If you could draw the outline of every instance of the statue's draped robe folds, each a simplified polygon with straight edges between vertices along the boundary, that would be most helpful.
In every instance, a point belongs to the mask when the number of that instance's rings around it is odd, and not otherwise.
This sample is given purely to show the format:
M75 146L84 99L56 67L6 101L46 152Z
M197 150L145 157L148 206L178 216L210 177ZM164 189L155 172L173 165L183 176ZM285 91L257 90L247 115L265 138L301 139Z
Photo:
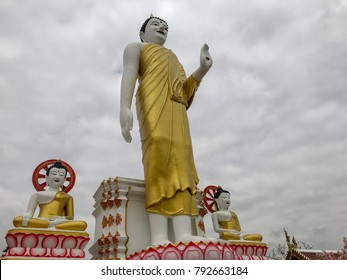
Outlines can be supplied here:
M231 216L229 220L227 221L219 221L219 225L224 229L231 230L241 231L241 228L239 220L237 215L233 212L231 212ZM221 239L230 240L239 240L241 239L239 235L231 232L222 232L220 233L220 237ZM251 241L262 241L262 236L259 234L245 234L243 237L244 240Z
M187 79L183 68L176 56L172 51L157 44L150 43L144 45L141 51L138 91L136 97L136 104L142 147L146 192L146 208L148 212L167 215L197 215L195 196L198 180L197 172L195 167L187 113L187 110L200 83L191 76Z
M58 191L51 202L43 204L42 204L38 207L40 208L39 217L49 218L53 218L56 216L65 216L73 218L74 213L73 212L73 198L69 195L63 192L59 191Z
M38 217L40 218L31 218L28 223L28 227L35 228L49 228L49 220L58 217L67 217L68 221L63 221L55 226L56 230L57 229L84 231L88 225L83 221L77 221L73 220L74 213L73 208L73 197L61 191L58 191L50 202L39 205L40 211ZM13 223L15 227L22 227L23 218L22 216L18 216L14 219Z

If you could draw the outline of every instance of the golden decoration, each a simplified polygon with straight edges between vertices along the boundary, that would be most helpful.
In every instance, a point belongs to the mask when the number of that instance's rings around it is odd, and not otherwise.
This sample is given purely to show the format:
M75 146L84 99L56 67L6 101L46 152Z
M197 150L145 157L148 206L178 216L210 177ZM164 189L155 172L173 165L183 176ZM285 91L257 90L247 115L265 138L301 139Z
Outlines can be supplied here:
M113 206L113 200L109 200L111 199L107 200L107 206L111 209Z
M121 200L116 198L115 200L114 198L114 204L118 209L121 205Z
M122 218L120 214L118 213L117 212L116 219L116 225L119 226L117 225L121 224L122 220Z
M108 219L104 216L103 215L102 224L102 228L105 228L108 224Z
M118 244L119 242L119 238L117 238L121 235L120 234L118 231L115 233L116 234L112 236L112 239L113 243Z
M110 238L107 238L104 240L105 244L110 244L111 243L109 239Z
M111 227L114 223L115 222L114 218L112 214L109 214L108 222L108 226Z
M203 217L209 212L205 209L207 208L200 208L198 212L200 217L204 218Z
M119 191L117 188L114 192L115 194L115 198L119 198L120 194L119 195Z
M204 223L201 219L198 224L199 227L202 232L205 232L205 228Z
M107 206L107 201L105 200L106 201L101 201L101 203L100 204L104 211L106 210Z
M97 241L97 243L99 246L103 246L104 244L103 238L99 238Z

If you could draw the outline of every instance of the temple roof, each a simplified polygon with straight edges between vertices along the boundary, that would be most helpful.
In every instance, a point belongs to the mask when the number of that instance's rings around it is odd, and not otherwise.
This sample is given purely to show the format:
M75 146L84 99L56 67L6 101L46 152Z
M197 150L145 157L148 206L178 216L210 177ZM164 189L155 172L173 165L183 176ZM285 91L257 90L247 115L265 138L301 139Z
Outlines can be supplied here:
M295 249L293 248L292 250L288 250L286 257L286 260L323 260L326 253L335 254L337 255L340 252L336 251L330 251L332 250L327 251L321 250L299 249Z
M298 248L298 244L293 236L292 241L290 241L290 238L287 233L286 230L284 230L287 242L288 250L285 259L288 260L322 260L327 259L328 254L331 259L341 259L341 254L346 254L341 251L335 250L320 250L306 249ZM346 244L346 238L344 238L345 245L345 249L347 247Z

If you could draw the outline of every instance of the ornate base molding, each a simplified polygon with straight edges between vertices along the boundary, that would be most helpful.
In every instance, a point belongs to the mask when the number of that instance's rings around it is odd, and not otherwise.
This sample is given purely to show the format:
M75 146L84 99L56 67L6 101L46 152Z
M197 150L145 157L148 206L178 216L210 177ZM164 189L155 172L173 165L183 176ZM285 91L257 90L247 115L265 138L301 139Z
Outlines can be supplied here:
M196 243L198 242L183 243L181 242L177 244L169 244L164 246L150 247L140 252L136 252L128 257L127 260L266 260L265 253L266 255L267 248L266 244L262 243L246 244L242 244L241 242L233 243L219 243L210 242L206 243L202 242Z
M93 260L124 260L129 256L151 245L150 228L148 214L145 209L145 182L141 180L119 177L103 180L94 195L95 201L93 215L95 218L95 240L89 250ZM192 220L192 235L206 237L203 216L208 212L203 206L202 192L198 190L197 197L198 212L199 216ZM169 240L173 242L172 226L169 225Z

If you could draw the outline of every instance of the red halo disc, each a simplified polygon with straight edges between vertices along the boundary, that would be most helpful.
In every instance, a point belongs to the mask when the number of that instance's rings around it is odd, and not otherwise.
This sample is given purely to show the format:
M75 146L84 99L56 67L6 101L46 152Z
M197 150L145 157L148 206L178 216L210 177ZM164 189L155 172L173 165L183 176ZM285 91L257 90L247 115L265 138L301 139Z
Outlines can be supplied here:
M76 177L75 173L71 166L65 162L60 160L52 159L51 160L47 160L39 164L35 169L32 176L32 182L34 186L37 191L43 191L46 186L46 173L50 166L54 164L55 162L59 161L65 166L67 170L67 174L66 179L62 188L62 192L68 193L73 187L75 183Z
M218 210L214 198L214 194L215 194L217 190L217 186L207 186L204 190L204 195L203 197L204 203L207 209L212 213Z

